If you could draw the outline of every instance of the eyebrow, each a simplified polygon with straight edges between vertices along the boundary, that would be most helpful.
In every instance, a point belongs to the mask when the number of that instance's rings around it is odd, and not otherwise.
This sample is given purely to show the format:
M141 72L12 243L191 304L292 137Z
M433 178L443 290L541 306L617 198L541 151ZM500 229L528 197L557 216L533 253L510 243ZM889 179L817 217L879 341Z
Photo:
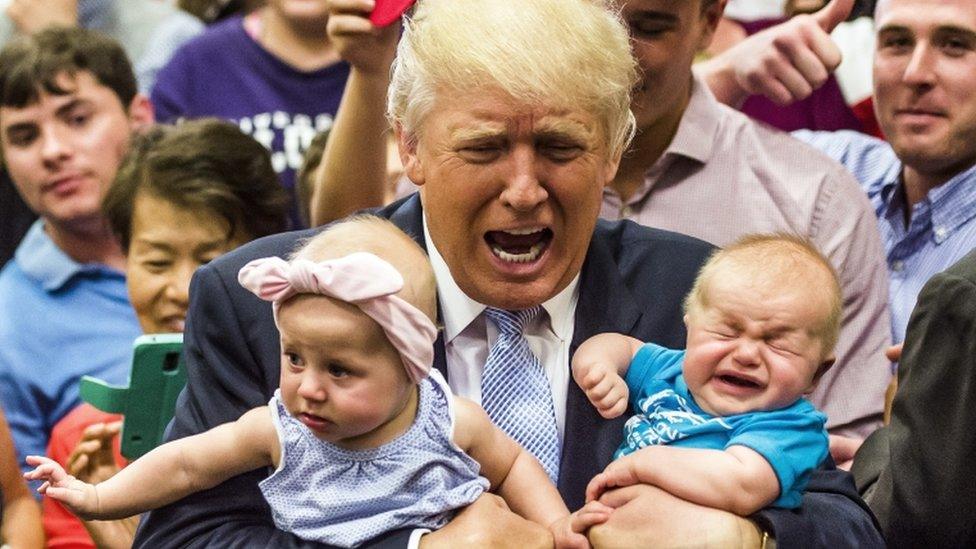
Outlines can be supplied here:
M67 115L73 110L80 106L87 106L93 102L88 99L76 97L72 97L67 103L58 107L55 111L56 116L63 117ZM17 132L30 130L37 127L37 122L33 121L16 122L2 129L4 134L9 136Z
M81 106L87 106L93 103L88 99L76 97L72 97L68 102L56 109L56 115L60 117L65 116L75 109Z
M172 252L176 250L176 247L161 239L157 240L144 237L140 237L132 241L132 245L139 243L148 246L152 248L161 249L165 251ZM193 252L209 251L218 248L229 240L225 238L203 242L193 248Z
M935 36L950 34L957 35L964 35L969 39L976 40L976 32L972 29L961 27L954 25L941 25L936 27L932 35ZM907 26L898 24L887 24L878 29L877 33L879 36L886 33L905 33L915 35L916 33Z
M679 22L679 17L673 13L644 9L639 9L632 12L624 14L624 20L629 21L639 20L646 21L657 21L669 23L675 23Z

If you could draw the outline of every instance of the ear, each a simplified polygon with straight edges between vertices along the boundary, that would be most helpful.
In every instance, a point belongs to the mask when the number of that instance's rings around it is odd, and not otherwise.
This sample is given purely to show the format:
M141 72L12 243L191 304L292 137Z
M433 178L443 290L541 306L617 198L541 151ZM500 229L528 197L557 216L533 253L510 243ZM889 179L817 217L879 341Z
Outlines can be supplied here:
M130 103L128 109L128 115L130 122L130 126L133 131L138 131L146 128L155 122L154 108L149 98L142 94L137 94Z
M683 322L687 330L689 323L689 315L686 313L683 317Z
M403 166L404 172L413 183L418 186L422 186L425 181L424 171L418 156L419 139L416 134L408 134L404 129L401 124L397 123L394 126L394 132L401 161Z
M810 384L804 394L807 395L811 394L816 388L821 378L835 363L835 355L830 355L819 365Z
M698 51L704 51L710 44L723 15L727 0L716 0L700 13L702 29L699 38ZM702 3L709 0L701 0Z

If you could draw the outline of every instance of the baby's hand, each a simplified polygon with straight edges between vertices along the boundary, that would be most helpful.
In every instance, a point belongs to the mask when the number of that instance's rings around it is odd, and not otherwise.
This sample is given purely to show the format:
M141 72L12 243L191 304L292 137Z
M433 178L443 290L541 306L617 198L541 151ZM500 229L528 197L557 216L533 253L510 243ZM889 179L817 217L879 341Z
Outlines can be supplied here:
M573 377L602 417L609 419L617 417L624 413L628 405L629 391L625 381L618 373L614 366L605 362L592 362L582 363L574 360L573 369Z
M594 477L586 487L586 502L596 502L605 491L612 489L641 483L636 470L636 458L632 454L620 458L612 462L599 474Z
M589 549L590 545L586 533L590 527L606 522L614 509L598 501L593 501L588 503L582 508L549 526L554 538L554 545L556 549Z
M98 498L96 489L93 485L82 482L67 474L61 465L51 459L41 456L28 456L26 459L28 464L36 466L34 470L24 474L25 478L29 480L44 480L43 484L38 488L38 492L46 495L62 503L81 519L90 520L98 511Z

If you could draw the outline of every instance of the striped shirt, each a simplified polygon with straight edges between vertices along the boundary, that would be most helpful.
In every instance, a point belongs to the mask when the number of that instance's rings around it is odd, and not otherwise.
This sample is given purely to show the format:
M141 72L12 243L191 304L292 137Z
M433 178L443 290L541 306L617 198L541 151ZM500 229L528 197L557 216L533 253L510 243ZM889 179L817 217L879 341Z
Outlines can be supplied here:
M912 207L909 226L904 222L907 205L903 193L897 192L903 166L887 142L852 131L828 132L797 131L793 135L820 150L845 166L861 184L874 208L885 251L889 273L889 304L892 316L892 338L896 343L903 341L908 321L922 286L934 275L954 264L976 246L976 165L959 173L942 185L930 191L924 199Z

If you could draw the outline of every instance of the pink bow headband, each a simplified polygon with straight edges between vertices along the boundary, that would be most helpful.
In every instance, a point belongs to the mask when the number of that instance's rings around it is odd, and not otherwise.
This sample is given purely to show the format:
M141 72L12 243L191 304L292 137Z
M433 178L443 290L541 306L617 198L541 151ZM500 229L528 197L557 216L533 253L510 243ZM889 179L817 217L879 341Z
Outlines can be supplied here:
M436 328L427 315L395 294L403 287L404 282L400 273L389 263L371 253L357 252L346 256L318 263L300 258L289 262L277 257L267 257L251 261L240 270L238 278L242 285L260 298L273 303L273 310L276 324L280 304L293 296L300 293L320 294L354 304L381 326L392 345L399 352L408 375L413 382L420 382L428 373L433 361L433 346L437 336Z

